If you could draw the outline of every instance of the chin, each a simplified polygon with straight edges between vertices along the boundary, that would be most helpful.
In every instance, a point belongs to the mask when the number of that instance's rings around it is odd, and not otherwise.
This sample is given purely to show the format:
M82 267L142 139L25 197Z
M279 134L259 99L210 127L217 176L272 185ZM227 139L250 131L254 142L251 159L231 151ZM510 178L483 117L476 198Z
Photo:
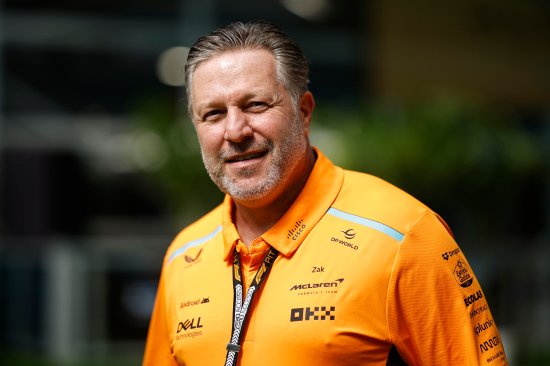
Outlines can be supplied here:
M267 182L252 184L230 184L225 186L225 192L235 199L246 201L255 201L260 200L268 196L274 192L277 185L274 181L268 181Z

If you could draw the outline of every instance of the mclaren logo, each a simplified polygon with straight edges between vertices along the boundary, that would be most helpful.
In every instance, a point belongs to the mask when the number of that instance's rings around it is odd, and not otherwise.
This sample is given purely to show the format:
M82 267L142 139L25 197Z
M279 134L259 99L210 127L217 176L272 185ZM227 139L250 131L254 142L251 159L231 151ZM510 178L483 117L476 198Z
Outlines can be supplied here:
M354 230L352 229L347 229L349 230L341 231L344 235L347 240L350 240L355 238L356 234Z
M321 282L313 283L297 284L291 287L289 291L302 290L316 289L323 288L338 287L338 285L342 283L344 280L343 278L339 278L332 282Z

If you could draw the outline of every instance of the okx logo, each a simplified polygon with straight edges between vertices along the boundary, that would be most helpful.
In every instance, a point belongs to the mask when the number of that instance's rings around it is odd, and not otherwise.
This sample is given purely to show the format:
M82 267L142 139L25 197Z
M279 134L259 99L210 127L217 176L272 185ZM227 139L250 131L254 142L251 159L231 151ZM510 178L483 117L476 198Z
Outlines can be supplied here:
M324 306L317 306L315 307L295 308L291 309L290 316L290 321L293 322L301 321L318 320L335 320L335 306L328 307Z

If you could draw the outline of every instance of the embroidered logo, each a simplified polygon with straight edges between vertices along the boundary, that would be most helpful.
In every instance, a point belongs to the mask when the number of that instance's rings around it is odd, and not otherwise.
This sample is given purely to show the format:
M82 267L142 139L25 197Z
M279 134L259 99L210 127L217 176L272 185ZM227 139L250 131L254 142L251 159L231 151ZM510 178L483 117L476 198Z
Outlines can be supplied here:
M190 257L192 256L186 254L184 257L186 262L191 263L192 263L196 262L199 258L201 254L203 249L201 248L198 252L194 257Z
M347 229L349 230L341 231L344 235L346 239L350 240L355 238L356 234L354 230L352 229Z

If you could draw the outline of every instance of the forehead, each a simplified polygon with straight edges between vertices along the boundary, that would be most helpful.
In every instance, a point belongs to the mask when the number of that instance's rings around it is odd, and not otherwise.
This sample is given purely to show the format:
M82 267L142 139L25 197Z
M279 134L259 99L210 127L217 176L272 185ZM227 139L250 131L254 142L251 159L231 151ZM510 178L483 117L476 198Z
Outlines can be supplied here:
M249 91L264 89L270 89L277 84L275 61L273 54L269 51L264 49L245 49L243 50L223 52L199 64L195 70L192 81L193 105L202 104L203 99L209 96L238 91L245 89Z
M271 67L275 68L275 58L273 54L270 50L262 48L243 48L239 49L229 49L215 54L201 62L196 66L194 74L196 75L199 69L221 67L225 69L235 65L232 64L235 62L244 66L248 65L253 66L263 65L264 67Z
M262 74L271 77L275 76L275 59L273 55L270 51L263 49L244 49L240 50L232 50L223 52L212 57L204 61L197 66L194 73L193 87L196 87L199 82L206 82L216 77L235 78L245 75L258 76Z
M202 63L203 64L210 62L216 62L216 61L236 59L242 62L246 61L248 63L264 63L270 65L274 65L274 57L273 53L269 50L264 48L254 48L250 47L248 48L244 48L232 49L226 50L214 55Z

